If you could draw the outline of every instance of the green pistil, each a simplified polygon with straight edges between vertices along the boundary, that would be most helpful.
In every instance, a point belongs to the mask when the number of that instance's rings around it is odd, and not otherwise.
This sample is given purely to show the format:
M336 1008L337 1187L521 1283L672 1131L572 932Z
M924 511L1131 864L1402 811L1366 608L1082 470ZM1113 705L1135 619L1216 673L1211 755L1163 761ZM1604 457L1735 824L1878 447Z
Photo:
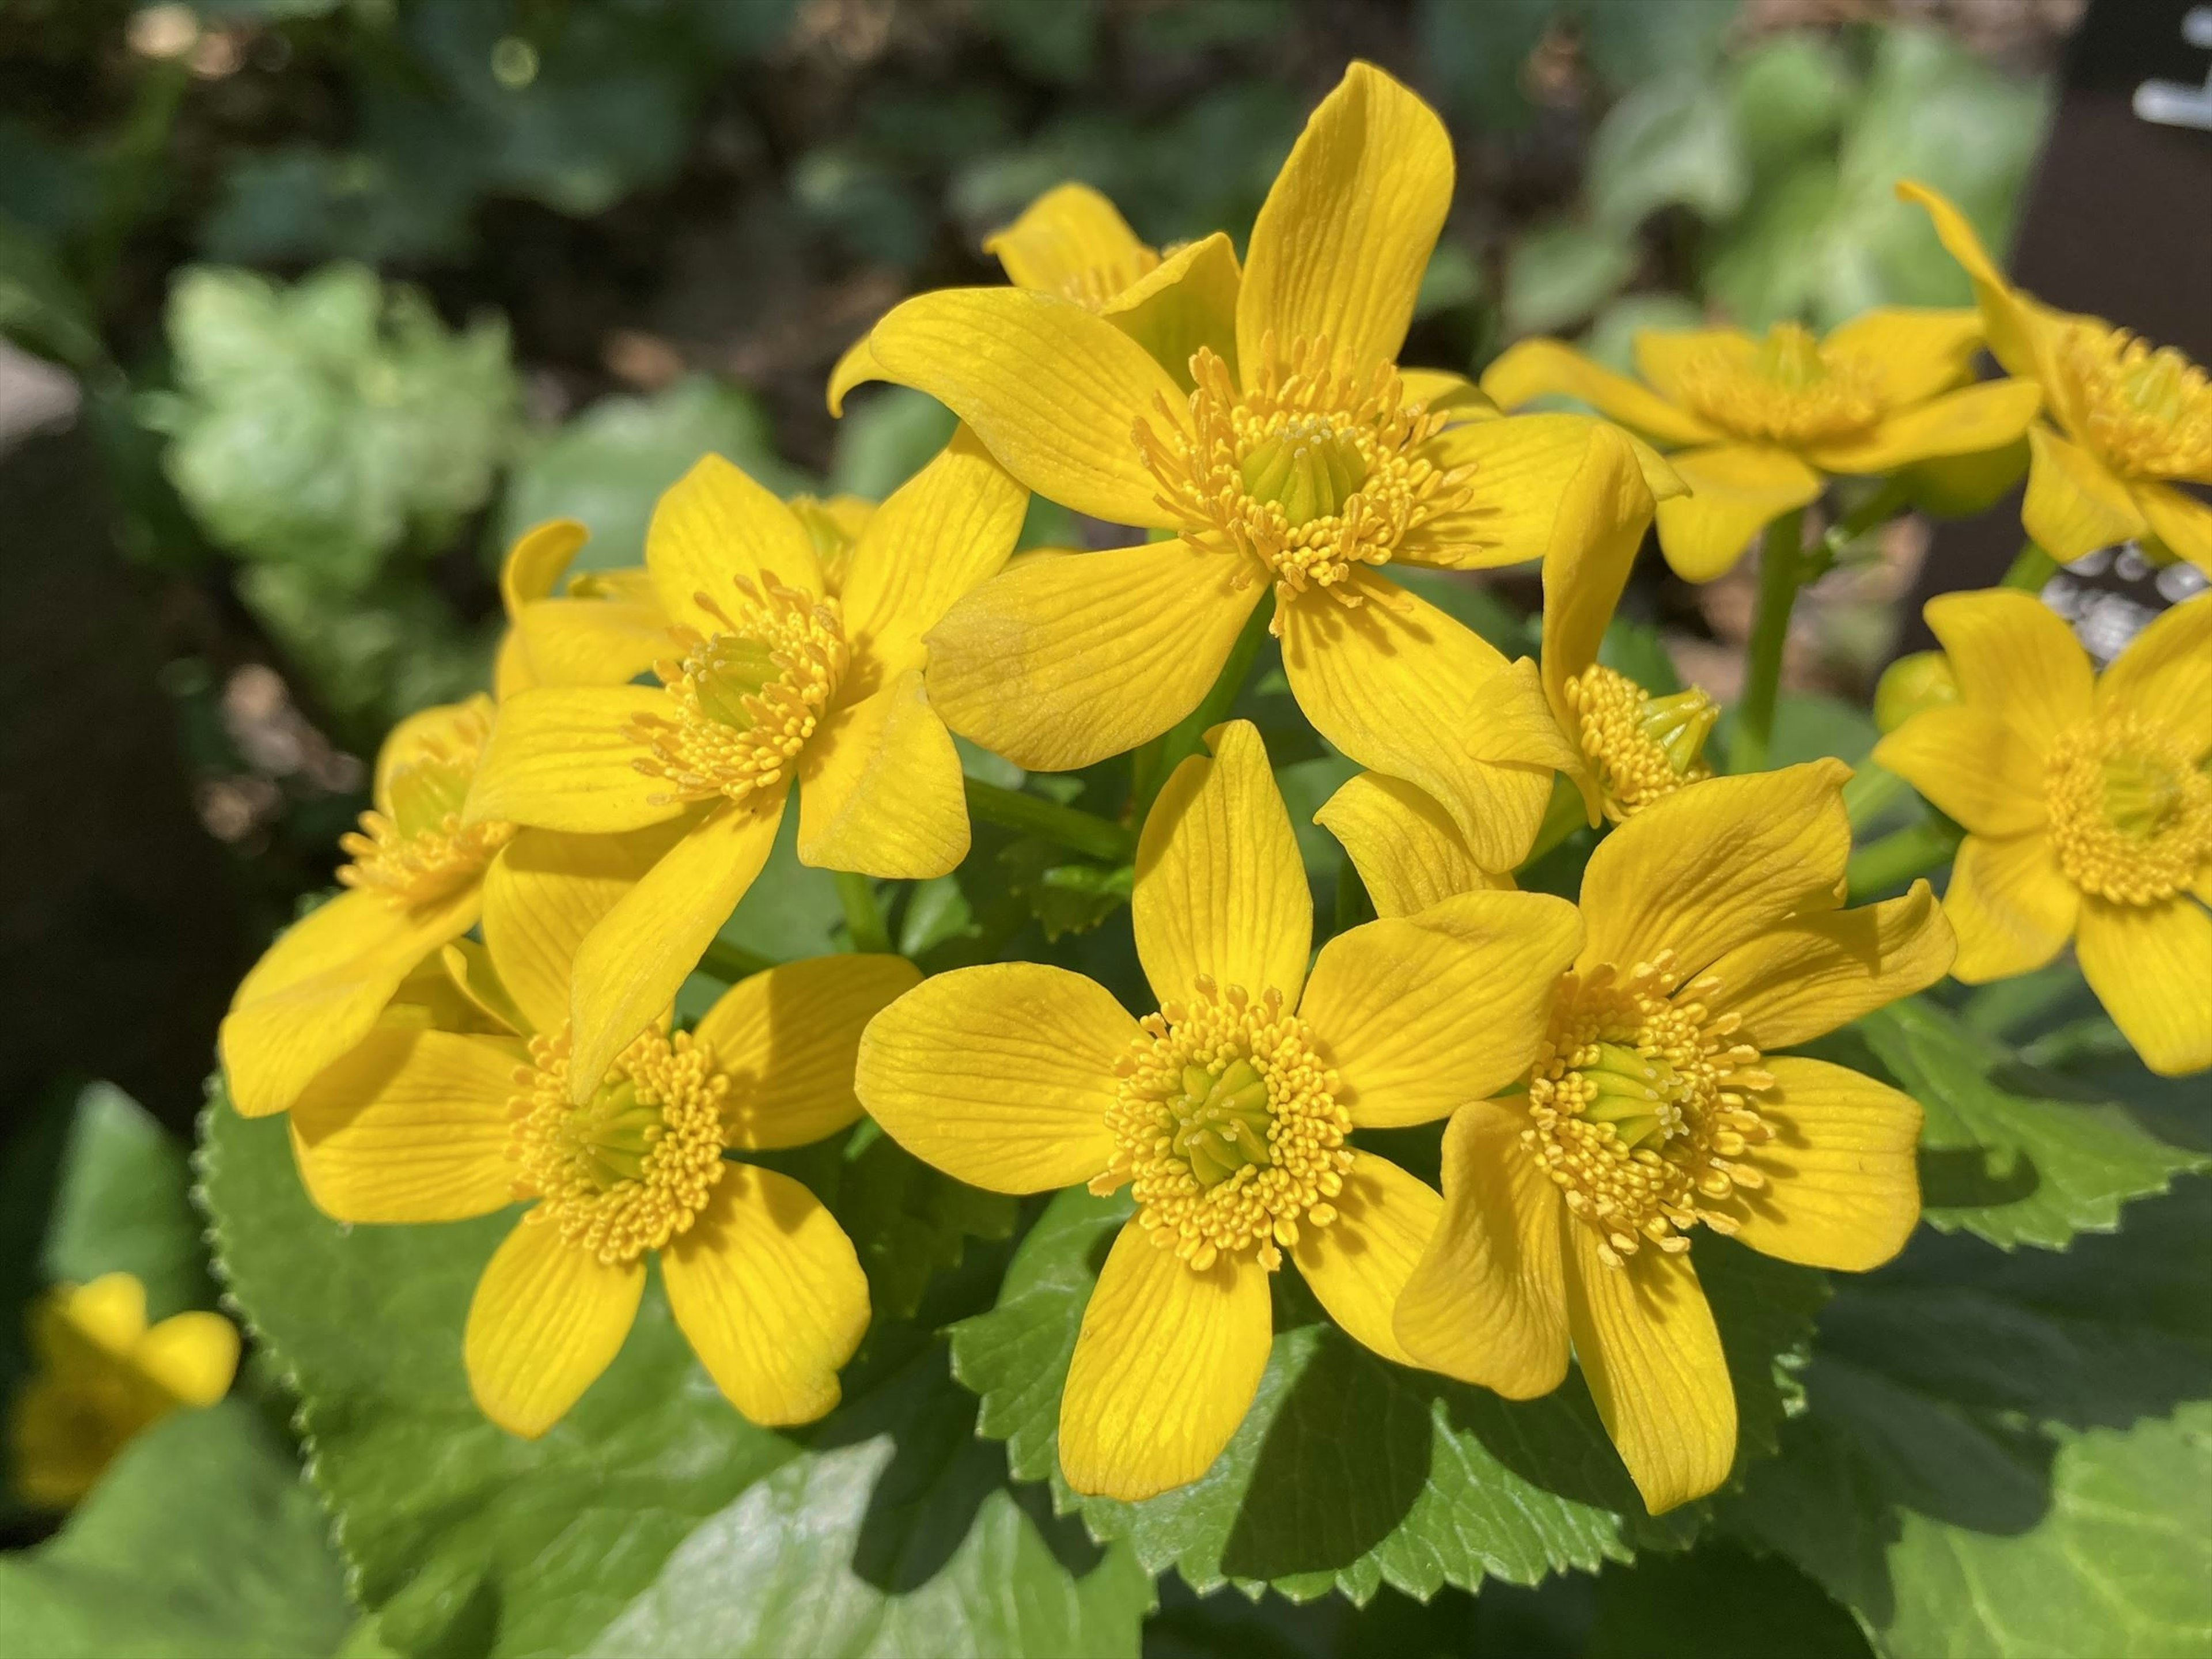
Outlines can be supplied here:
M1800 324L1785 322L1773 325L1759 349L1757 362L1761 376L1776 386L1792 391L1801 391L1822 383L1830 376L1815 337Z
M1610 1124L1621 1144L1631 1149L1662 1133L1661 1108L1678 1097L1682 1089L1670 1066L1622 1045L1603 1042L1596 1045L1598 1059L1579 1071L1592 1095L1583 1104L1581 1116L1589 1121Z
M1210 1188L1231 1178L1241 1167L1267 1167L1273 1162L1267 1139L1271 1118L1267 1083L1248 1060L1239 1059L1216 1074L1195 1065L1183 1068L1183 1093L1168 1104L1176 1123L1170 1144L1202 1185Z
M573 1119L577 1142L586 1161L591 1180L603 1192L623 1182L641 1180L646 1156L659 1134L663 1116L659 1108L640 1103L634 1081L625 1079L602 1087L589 1103L575 1110Z
M1255 500L1271 501L1281 508L1289 525L1294 528L1337 513L1365 481L1365 460L1356 446L1325 427L1300 423L1289 426L1254 448L1244 459L1241 471L1246 492Z
M2107 814L2114 828L2137 839L2150 839L2166 828L2181 809L2183 795L2181 782L2168 769L2142 757L2124 752L2108 757L2103 763L2104 795Z
M395 769L388 785L393 824L403 837L442 830L449 816L459 813L466 797L471 779L465 770L437 760L426 760Z
M1686 774L1700 757L1704 745L1718 719L1719 708L1702 690L1695 688L1663 696L1646 696L1639 728L1660 747L1677 775Z
M748 699L757 698L763 687L781 678L783 671L766 645L742 636L719 635L708 647L706 660L695 675L699 708L710 718L740 732L750 730L756 718L746 704Z

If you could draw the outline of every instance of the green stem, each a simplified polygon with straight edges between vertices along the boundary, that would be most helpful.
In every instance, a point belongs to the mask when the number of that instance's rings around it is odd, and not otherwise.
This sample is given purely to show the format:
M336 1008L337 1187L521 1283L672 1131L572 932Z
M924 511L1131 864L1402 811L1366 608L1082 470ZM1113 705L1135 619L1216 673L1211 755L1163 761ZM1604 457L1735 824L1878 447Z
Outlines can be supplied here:
M111 288L125 248L135 228L167 154L172 128L190 82L190 70L182 58L149 62L143 66L128 115L100 163L98 218L87 241L84 261L87 286L97 304Z
M2002 587L2039 592L2059 568L2057 562L2035 543L2027 543L2012 562L1999 584Z
M1811 582L1831 568L1863 535L1892 518L1908 503L1910 493L1904 483L1893 474L1824 532L1800 572L1800 586Z
M729 985L777 965L775 959L717 939L709 944L698 965L697 970Z
M1577 830L1588 826L1588 815L1580 790L1564 775L1554 777L1553 794L1529 852L1518 867L1523 871L1532 867Z
M1182 760L1200 752L1206 733L1228 718L1269 626L1274 609L1272 592L1261 599L1236 639L1216 680L1196 708L1166 733L1153 757L1133 775L1129 818L1140 825L1157 793Z
M1848 818L1854 828L1861 828L1876 819L1890 806L1909 793L1909 785L1895 774L1869 762L1862 763L1843 787L1842 793Z
M1039 836L1110 864L1127 863L1133 857L1136 836L1132 830L1097 815L1060 805L1025 792L1006 789L970 777L964 780L967 804L973 817L1023 834Z
M1930 874L1951 862L1965 832L1948 819L1932 818L1893 833L1856 851L1847 865L1846 879L1850 901L1856 902L1899 889L1917 878Z
M872 881L867 877L842 871L833 873L848 928L855 951L882 954L890 953L891 946L884 917L877 899Z
M1745 688L1736 712L1729 748L1729 769L1739 774L1759 770L1766 764L1792 606L1798 589L1802 560L1802 509L1785 514L1767 526L1760 556L1759 595L1747 652Z

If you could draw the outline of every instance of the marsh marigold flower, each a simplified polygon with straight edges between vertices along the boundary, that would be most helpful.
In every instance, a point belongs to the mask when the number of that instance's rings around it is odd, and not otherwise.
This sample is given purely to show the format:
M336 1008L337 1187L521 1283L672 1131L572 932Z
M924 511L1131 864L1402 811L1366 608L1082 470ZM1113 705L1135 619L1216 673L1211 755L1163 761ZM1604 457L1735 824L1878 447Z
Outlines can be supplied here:
M921 878L949 872L968 850L969 830L958 753L923 690L924 636L955 599L1004 564L1019 532L1027 496L964 433L871 515L851 548L842 588L832 593L823 576L819 523L786 505L721 458L708 456L661 498L647 531L647 564L661 608L672 621L654 668L659 685L565 686L520 690L505 703L463 817L592 834L681 823L672 848L580 947L570 1087L580 1104L635 1032L665 1007L767 860L792 788L799 788L799 857L811 865L887 878Z
M1548 989L1578 943L1571 906L1541 895L1483 890L1458 896L1417 920L1378 921L1331 939L1307 971L1312 915L1305 873L1257 731L1242 720L1216 729L1213 757L1184 761L1147 815L1138 854L1132 910L1137 951L1159 1011L1133 1020L1102 986L1054 966L1012 963L964 969L929 979L877 1017L862 1040L855 1087L877 1123L915 1154L959 1179L1000 1192L1031 1193L1085 1182L1100 1194L1128 1186L1137 1211L1114 1243L1085 1311L1060 1409L1060 1462L1078 1491L1138 1499L1197 1479L1227 1443L1252 1400L1272 1344L1270 1273L1293 1262L1330 1316L1357 1340L1392 1360L1407 1359L1390 1329L1392 1307L1438 1215L1438 1195L1388 1160L1350 1144L1352 1130L1429 1121L1523 1073L1542 1042Z
M1442 1219L1396 1306L1395 1335L1417 1363L1517 1399L1546 1394L1564 1378L1571 1345L1605 1425L1654 1513L1713 1490L1732 1466L1737 1414L1719 1336L1691 1258L1700 1225L1786 1261L1848 1271L1872 1268L1898 1251L1918 1218L1917 1103L1841 1066L1774 1052L1818 1036L1941 977L1952 957L1952 937L1925 883L1900 898L1850 910L1837 908L1851 838L1838 787L1847 769L1825 762L1692 785L1648 805L1608 835L1589 859L1577 901L1583 934L1572 965L1540 988L1543 1036L1509 1092L1466 1097L1443 1138ZM1376 796L1348 848L1382 914L1427 921L1433 890L1399 876L1425 865L1435 822ZM1477 1011L1438 1044L1480 1037L1487 1015Z
M1958 701L1916 713L1876 746L1875 762L1903 777L1968 832L1957 854L1943 906L1960 941L1954 975L1973 984L2021 975L2048 963L2072 938L2084 976L2120 1030L2153 1071L2177 1075L2212 1067L2212 595L2171 609L2146 627L2100 678L2066 623L2028 593L1995 590L1938 597L1924 608L1957 684Z
M648 572L635 568L583 573L562 584L568 566L589 538L584 525L561 519L538 526L515 540L501 566L499 587L508 626L495 659L494 690L501 701L518 691L548 684L621 684L649 670L665 648L668 621L653 590Z
M447 962L467 1009L464 1030L386 1022L314 1080L289 1116L294 1149L308 1194L325 1213L349 1223L425 1223L466 1219L521 1201L529 1206L483 1270L468 1314L463 1351L473 1395L486 1415L510 1432L534 1437L555 1425L621 1349L641 1301L648 1254L656 1254L673 1317L724 1396L752 1421L782 1425L819 1418L839 1399L837 1374L868 1323L867 1287L849 1240L816 1196L791 1177L725 1155L808 1143L851 1124L860 1114L850 1085L854 1054L865 1021L917 978L902 958L845 955L782 965L732 985L690 1032L670 1033L665 1016L643 1023L576 1101L568 1015L577 944L655 857L657 830L604 837L524 830L487 879L481 949L450 951Z

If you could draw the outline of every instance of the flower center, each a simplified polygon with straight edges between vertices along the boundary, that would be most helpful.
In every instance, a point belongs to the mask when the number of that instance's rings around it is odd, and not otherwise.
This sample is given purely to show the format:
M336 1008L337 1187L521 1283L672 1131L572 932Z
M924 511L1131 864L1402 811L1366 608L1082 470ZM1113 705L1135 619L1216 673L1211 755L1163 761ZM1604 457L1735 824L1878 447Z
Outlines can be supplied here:
M2131 713L2083 723L2061 735L2047 758L2045 791L2052 840L2065 875L2081 890L2110 901L2137 905L2160 902L2190 885L2212 854L2212 778L2190 763L2190 757L2170 731Z
M1577 738L1597 779L1607 816L1618 822L1684 785L1710 778L1712 768L1701 757L1703 746L1718 717L1718 708L1703 690L1696 688L1656 698L1647 694L1636 682L1610 668L1596 665L1565 683L1565 699L1577 715Z
M1221 1255L1250 1252L1270 1272L1280 1266L1280 1250L1297 1243L1300 1224L1327 1227L1336 1217L1332 1203L1352 1165L1349 1114L1335 1099L1336 1075L1320 1060L1305 1023L1284 1010L1281 993L1268 989L1255 1001L1240 987L1220 988L1202 975L1189 1003L1172 1003L1142 1021L1143 1032L1117 1067L1119 1095L1107 1118L1117 1146L1110 1167L1090 1184L1101 1195L1131 1182L1141 1224L1157 1243L1204 1272Z
M723 1109L730 1079L714 1068L711 1049L689 1034L647 1033L622 1053L593 1096L581 1106L570 1104L568 1090L568 1033L565 1024L556 1035L532 1039L532 1066L518 1071L508 1159L516 1164L515 1196L538 1199L527 1219L557 1225L563 1239L611 1265L629 1262L690 1228L723 1171Z
M1681 370L1681 389L1692 410L1733 434L1789 445L1832 441L1863 433L1879 419L1884 406L1882 376L1878 366L1850 354L1828 352L1802 324L1775 324L1750 360L1716 345L1693 354Z
M635 763L641 771L668 780L674 800L696 801L720 795L738 803L781 782L813 732L848 668L848 651L836 600L818 599L769 580L763 590L740 578L734 618L702 594L698 601L723 625L709 636L681 626L670 631L684 654L654 665L665 694L665 713L635 717L627 734L649 751Z
M1610 964L1561 975L1549 1030L1527 1085L1530 1122L1520 1138L1561 1191L1572 1216L1599 1231L1601 1258L1618 1267L1646 1241L1671 1254L1689 1248L1683 1232L1699 1221L1726 1235L1738 1230L1737 1219L1712 1206L1765 1183L1759 1170L1736 1160L1770 1135L1751 1096L1773 1085L1756 1049L1734 1040L1740 1016L1713 1013L1703 1000L1718 984L1705 979L1670 991L1678 967L1671 950L1625 974Z
M1407 400L1399 373L1387 363L1360 380L1335 366L1327 340L1298 341L1285 357L1269 335L1240 392L1222 359L1203 348L1191 359L1190 428L1187 434L1161 409L1166 437L1141 420L1133 434L1147 466L1161 486L1163 502L1183 521L1185 537L1196 545L1248 556L1273 577L1282 597L1341 583L1354 566L1386 564L1412 529L1466 504L1471 468L1442 466L1421 451L1447 422L1447 416Z
M2127 331L2083 320L2066 331L2058 356L2061 370L2069 380L2087 429L2084 434L2116 469L2131 477L2212 478L2212 386L2204 372L2173 347L2154 349Z
M423 738L416 753L392 770L383 787L391 812L372 810L360 815L359 830L341 836L339 845L352 860L336 873L340 884L375 893L409 907L434 902L477 881L487 862L514 835L514 825L498 821L463 826L460 813L491 726L489 713L469 708L458 714L450 736Z

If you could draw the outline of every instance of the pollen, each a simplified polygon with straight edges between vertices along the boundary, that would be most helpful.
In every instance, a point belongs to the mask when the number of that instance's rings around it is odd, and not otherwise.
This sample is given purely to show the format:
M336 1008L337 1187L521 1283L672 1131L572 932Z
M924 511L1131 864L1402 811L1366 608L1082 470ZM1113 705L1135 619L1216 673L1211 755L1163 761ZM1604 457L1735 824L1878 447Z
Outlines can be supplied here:
M1617 823L1686 784L1711 777L1711 767L1702 757L1703 747L1719 715L1717 704L1698 688L1654 698L1627 676L1598 665L1565 682L1565 696L1576 718L1575 736L1596 778L1606 816Z
M408 907L435 902L470 885L514 832L514 825L498 821L464 825L460 814L492 723L489 706L459 709L448 733L424 738L406 760L392 768L381 789L390 811L374 810L361 814L359 831L343 835L338 844L352 860L336 872L338 882L349 888L378 893Z
M2135 713L2124 711L2076 726L2053 743L2046 761L2045 795L2051 839L2064 873L2082 891L2114 902L2139 906L2162 902L2192 884L2212 856L2212 779L2195 765L2177 733Z
M1725 1235L1741 1224L1724 1207L1737 1192L1763 1187L1764 1176L1742 1157L1770 1137L1753 1097L1774 1085L1756 1049L1737 1040L1740 1016L1713 1012L1706 1001L1719 988L1710 977L1680 986L1674 954L1670 950L1624 973L1610 963L1561 975L1549 1031L1529 1074L1522 1143L1561 1192L1571 1215L1600 1234L1599 1255L1618 1267L1647 1243L1669 1254L1688 1249L1687 1231L1700 1222Z
M1884 378L1878 364L1854 354L1826 349L1802 324L1776 324L1749 357L1723 345L1711 345L1692 355L1680 371L1681 392L1693 410L1735 436L1790 446L1838 441L1859 435L1875 424L1886 407Z
M1171 1003L1141 1022L1143 1030L1117 1067L1118 1095L1107 1121L1117 1143L1113 1162L1090 1186L1102 1196L1130 1182L1140 1224L1153 1240L1202 1273L1224 1255L1252 1255L1269 1272L1280 1267L1281 1250L1297 1244L1302 1226L1326 1227L1335 1220L1334 1200L1352 1164L1348 1111L1336 1100L1337 1076L1322 1062L1307 1027L1271 988L1257 997L1200 975L1189 1002Z
M1184 431L1164 401L1159 410L1164 438L1146 420L1137 422L1133 439L1160 489L1159 502L1181 520L1192 544L1250 560L1253 575L1272 578L1281 598L1342 584L1355 566L1386 564L1414 528L1468 504L1472 468L1443 465L1425 450L1448 418L1406 398L1401 377L1387 363L1364 377L1351 374L1333 357L1327 340L1298 340L1285 355L1268 335L1241 392L1220 357L1203 348L1190 361L1189 427Z
M2212 481L2212 387L2204 371L2175 348L2154 348L2129 331L2085 320L2072 324L2063 337L2058 355L2059 371L2069 385L2085 429L2082 434L2117 470L2130 477Z
M552 1036L532 1038L530 1066L518 1069L507 1157L516 1167L514 1191L518 1200L538 1199L526 1218L559 1228L562 1239L609 1265L631 1262L690 1229L723 1172L724 1103L731 1081L715 1068L710 1047L688 1033L647 1032L622 1053L588 1102L573 1106L568 1097L568 1034L566 1026Z
M672 787L663 800L698 801L720 796L738 803L784 782L845 674L848 656L837 602L792 589L769 579L762 586L738 577L732 615L702 593L696 599L720 625L709 635L684 626L671 630L683 656L654 665L666 696L663 712L635 717L627 734L649 751L635 763L641 772L666 780Z

